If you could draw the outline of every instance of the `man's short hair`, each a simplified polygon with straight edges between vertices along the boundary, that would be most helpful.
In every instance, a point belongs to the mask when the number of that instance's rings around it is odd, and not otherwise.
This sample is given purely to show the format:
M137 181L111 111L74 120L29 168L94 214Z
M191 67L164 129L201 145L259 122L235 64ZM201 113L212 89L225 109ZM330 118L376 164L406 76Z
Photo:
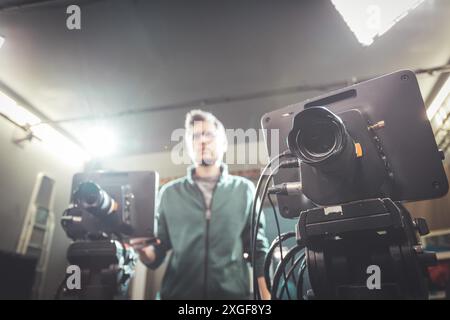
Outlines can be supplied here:
M212 113L204 111L197 109L192 110L186 114L185 127L185 146L187 149L188 154L192 161L195 162L195 158L193 148L193 131L194 125L198 125L195 123L204 122L208 122L214 125L217 130L217 136L219 144L224 147L224 151L225 153L228 147L228 143L226 134L225 129L223 125ZM222 161L222 159L219 160Z
M192 131L193 127L196 122L201 122L206 121L211 123L215 125L216 128L219 132L219 134L223 134L226 140L226 135L224 126L223 125L212 113L204 111L199 109L194 109L196 110L192 110L186 114L185 127L186 131L186 135L188 135L193 132Z

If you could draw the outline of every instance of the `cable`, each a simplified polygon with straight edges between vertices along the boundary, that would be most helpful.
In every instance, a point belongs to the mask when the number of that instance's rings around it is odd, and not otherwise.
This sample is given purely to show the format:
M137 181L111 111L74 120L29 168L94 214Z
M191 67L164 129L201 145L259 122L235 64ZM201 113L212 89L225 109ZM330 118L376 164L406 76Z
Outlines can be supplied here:
M265 173L271 165L272 161L270 161L264 168L258 180L252 206L250 221L250 236L251 258L251 263L255 273L255 253L253 249L254 222L255 217L255 213L261 185L263 180L265 176ZM255 274L253 274L253 292L254 300L260 300L260 294L257 289L259 288Z
M290 150L285 150L285 151L276 156L271 160L269 162L264 168L259 178L256 186L256 190L253 201L252 205L250 225L250 245L252 249L256 247L253 242L254 236L254 228L255 230L254 224L255 220L256 208L259 197L260 189L263 181L266 176L266 172L273 163L273 162L286 156L290 155ZM256 276L253 276L253 294L255 300L260 299L259 288ZM255 267L255 254L256 248L251 253L251 258L252 266ZM263 205L263 200L260 205L261 209Z
M291 231L292 232L288 232L281 234L281 236L274 239L272 243L266 256L266 258L264 268L264 275L269 292L270 290L271 292L271 284L269 270L272 260L272 256L275 249L278 245L278 242L282 242L287 240L296 236L296 233Z
M271 198L271 196L272 195L268 194L268 199L271 205L274 215L274 216L276 223L278 236L279 238L281 234L279 222L275 207ZM280 240L279 244L280 252L280 257L282 260L283 256L282 243ZM286 275L284 271L283 274L285 282L287 281ZM291 299L289 292L288 291L288 297L290 301Z
M286 270L285 269L290 260L295 257L295 255L299 252L305 248L302 246L295 246L289 250L284 260L279 263L277 267L275 272L273 286L271 291L272 299L279 299L278 292L279 288L279 284L282 272ZM293 273L292 272L295 268L300 260L304 258L303 254L298 260L293 268L289 270L291 275ZM287 285L285 281L283 285ZM280 295L282 292L281 290Z
M252 211L251 224L251 242L250 240L252 251L252 264L255 272L256 250L256 245L260 216L262 211L266 190L268 186L269 181L272 176L271 175L267 178L264 190L259 209L257 216L257 221L255 221L256 209L256 204L259 197L259 192L256 193L256 200L254 200L254 206ZM254 289L254 299L259 300L261 299L259 291L259 286L257 281L257 277L254 275L253 279Z
M277 172L281 168L292 168L297 167L301 164L298 158L294 158L283 161L279 164L272 170L267 179L263 191L263 195L261 200L261 204L255 221L254 217L256 204L255 204L258 198L259 193L255 195L254 204L252 211L252 223L253 221L251 235L253 240L251 241L252 247L252 263L254 267L255 263L256 242L257 240L259 222L261 217L263 206L264 201L267 194L268 194L269 184L273 177ZM254 299L260 299L259 289L259 285L255 276L253 277L254 291ZM280 158L285 155L291 155L289 151L285 151L269 163L270 166L275 159ZM261 176L258 182L258 190L260 186ZM268 168L268 166L265 167Z
M251 233L253 237L253 230L254 216L256 209L257 204L257 200L259 197L260 190L264 177L266 177L266 172L270 167L273 163L273 162L282 158L283 157L291 155L289 150L285 150L285 151L276 156L268 162L268 163L264 168L259 178L256 186L256 190L253 203L252 204L252 212L251 229Z
M290 297L289 293L289 289L287 285L288 283L289 278L294 275L294 271L297 266L300 262L304 260L305 256L305 253L302 253L295 261L291 266L288 272L282 287L281 288L280 297L282 297L284 291L286 290L288 297L289 300L293 300ZM293 256L291 261L293 261ZM295 279L294 282L297 282ZM284 268L283 271L284 272L285 272Z
M288 279L292 276L294 284L295 283L297 282L297 277L296 279L295 273L291 273L293 274L291 275L288 274L287 280ZM291 268L294 264L294 261L295 260L291 259ZM289 293L288 291L288 295L289 297ZM286 279L286 276L285 277Z
M281 164L276 167L276 168L269 176L266 181L263 191L263 195L261 200L261 204L259 208L259 210L256 216L256 220L253 226L254 233L252 233L252 257L253 266L254 266L256 249L256 244L258 232L258 227L260 220L262 212L264 200L268 190L270 181L273 177L273 172L275 172L280 168ZM258 294L256 294L255 298L259 300L260 299L259 290L259 285L258 285L256 277L254 275L254 291Z
M293 257L301 250L305 247L303 246L296 245L296 246L290 249L283 260L279 263L276 269L274 276L273 284L271 292L272 299L276 298L277 296L277 292L282 272L281 272L285 267L287 262Z
M300 267L297 284L297 300L303 299L303 276L304 272L306 269L306 258L305 258L302 263Z

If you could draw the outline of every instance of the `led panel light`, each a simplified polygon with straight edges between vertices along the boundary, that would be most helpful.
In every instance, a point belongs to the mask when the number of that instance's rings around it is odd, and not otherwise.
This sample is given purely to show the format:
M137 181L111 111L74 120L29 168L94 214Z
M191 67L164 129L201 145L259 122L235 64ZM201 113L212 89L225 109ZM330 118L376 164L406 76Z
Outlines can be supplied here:
M359 42L364 46L368 46L372 44L375 38L379 37L389 30L393 26L402 19L411 11L421 4L425 0L360 0L356 1L342 0L331 0L331 1Z

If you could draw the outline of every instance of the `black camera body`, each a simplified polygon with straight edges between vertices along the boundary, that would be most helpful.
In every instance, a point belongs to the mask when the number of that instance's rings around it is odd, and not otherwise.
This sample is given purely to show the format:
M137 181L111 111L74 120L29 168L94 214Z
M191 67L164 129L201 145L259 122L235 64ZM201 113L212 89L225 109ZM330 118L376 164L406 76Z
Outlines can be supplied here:
M315 124L308 120L316 118L324 109L334 117L340 119L353 142L358 143L362 150L362 156L349 164L344 161L329 158L328 169L326 160L319 164L309 163L300 157L302 161L300 168L280 169L274 176L274 184L302 181L304 194L293 197L277 196L280 212L286 218L298 217L301 211L312 208L316 205L331 205L377 197L388 197L395 201L417 201L443 197L448 191L448 183L442 163L443 155L438 149L415 75L412 71L402 70L377 78L334 91L330 93L276 110L262 116L261 122L264 129L267 148L271 159L289 148L298 157L296 140L289 136L298 135L298 123L306 123L307 127ZM336 166L340 168L333 173L332 166ZM313 202L306 202L304 196Z
M153 238L155 234L155 216L156 196L159 182L157 173L149 171L135 172L107 172L77 173L73 178L71 198L71 206L64 212L61 222L66 233L72 240L85 239L97 239L107 237L115 234L125 238L130 237L140 237Z
M328 94L274 111L263 116L262 121L269 153L277 149L273 144L278 143L278 153L269 155L275 160L279 154L301 161L299 167L286 166L272 173L276 185L272 190L276 194L281 215L287 218L298 218L295 236L298 244L288 252L289 259L294 259L298 252L304 252L289 270L288 274L293 274L296 265L300 265L297 286L297 298L318 299L426 299L428 295L426 279L428 267L436 262L436 254L423 251L419 236L429 233L424 219L413 219L401 202L439 198L448 192L448 182L442 163L443 153L438 150L414 72L403 70L332 92ZM275 271L272 297L278 299L286 288L285 283L279 294L278 287L287 262L282 260ZM382 273L382 283L374 291L366 282L368 276L366 271L377 267ZM306 282L310 282L311 288L303 288ZM284 240L280 236L273 245ZM289 190L294 190L293 195L289 195ZM304 274L309 281L304 281ZM271 136L279 137L278 141Z
M155 240L155 222L156 200L159 181L157 172L147 171L137 171L135 172L102 172L80 173L74 175L72 184L71 203L70 207L65 210L61 219L61 224L68 237L74 241L69 247L67 253L67 259L70 264L79 266L81 273L81 290L68 290L63 282L56 294L57 298L72 299L119 299L126 298L129 283L139 256L132 247L125 242L130 238L145 237L150 243Z

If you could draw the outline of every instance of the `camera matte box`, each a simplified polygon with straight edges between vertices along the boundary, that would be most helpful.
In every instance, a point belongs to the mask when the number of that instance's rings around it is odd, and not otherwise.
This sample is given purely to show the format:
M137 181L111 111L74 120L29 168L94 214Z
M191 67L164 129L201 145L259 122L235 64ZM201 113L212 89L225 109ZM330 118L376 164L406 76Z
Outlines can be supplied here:
M79 173L75 174L72 181L71 204L73 201L73 195L78 186L83 182L91 181L96 183L121 205L125 202L121 199L122 195L121 189L129 190L134 196L131 202L130 209L130 220L133 231L131 235L127 236L131 238L136 237L154 238L156 232L155 215L157 194L159 183L159 176L157 172L149 171L115 172L109 172L97 171L99 172Z
M359 110L370 124L375 124L381 121L385 123L384 127L376 130L376 134L380 139L383 150L387 157L394 176L390 198L395 201L417 201L443 197L448 191L448 183L442 163L442 157L437 147L434 136L426 111L415 74L408 70L402 70L325 94L318 97L285 107L263 115L261 122L265 133L266 143L270 157L274 158L277 154L271 154L272 146L271 129L277 129L279 138L277 142L280 147L280 153L288 149L287 137L292 127L293 119L297 113L307 108L315 106L324 106L334 113L339 114L354 109ZM281 215L290 218L297 217L301 211L311 208L314 203L306 201L304 196L278 196L278 203ZM302 181L300 169L281 169L274 177L274 184ZM386 196L380 193L379 197Z

